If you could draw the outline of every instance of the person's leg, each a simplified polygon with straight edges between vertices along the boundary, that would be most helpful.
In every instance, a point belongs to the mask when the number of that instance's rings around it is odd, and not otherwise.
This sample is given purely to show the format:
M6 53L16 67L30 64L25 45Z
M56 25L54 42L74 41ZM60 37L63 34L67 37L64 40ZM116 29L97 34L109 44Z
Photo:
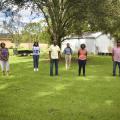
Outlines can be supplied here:
M65 55L65 65L67 71L67 55Z
M6 61L6 71L8 76L9 74L9 69L10 69L9 65L9 61Z
M113 76L116 76L116 70L117 62L115 60L113 63Z
M36 68L38 72L39 60L39 56L37 54L36 59Z
M79 77L81 75L82 63L82 61L80 60L78 60L78 67L79 65L78 73Z
M54 60L52 58L50 61L50 76L53 76L53 68Z
M84 60L83 63L83 76L87 75L86 74L86 60Z
M36 65L35 60L35 55L33 55L33 62L34 72L35 70L35 63Z
M58 75L58 59L55 59L55 75Z
M119 70L119 77L120 75L120 62L118 62Z
M4 61L1 61L0 64L1 62L1 67L3 75L5 75L5 65Z
M69 68L69 55L67 55L67 71Z
M69 67L68 65L69 69L71 65L71 55L69 55L69 62L68 60Z

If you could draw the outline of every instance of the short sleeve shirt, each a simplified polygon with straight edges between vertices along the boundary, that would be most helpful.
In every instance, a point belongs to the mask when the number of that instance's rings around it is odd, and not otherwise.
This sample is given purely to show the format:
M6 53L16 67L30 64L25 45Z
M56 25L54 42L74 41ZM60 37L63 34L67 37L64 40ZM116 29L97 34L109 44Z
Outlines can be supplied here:
M84 50L80 49L79 52L79 59L82 60L86 60L87 59L87 55L86 57L87 50L86 49Z
M7 60L8 60L9 52L7 48L1 48L0 51L1 55L0 53L0 60L4 60L3 57Z
M51 53L51 58L54 59L58 59L58 54L60 51L60 49L58 45L54 46L55 45L51 45L49 49L49 50Z
M69 49L68 47L64 49L64 54L69 55L73 54L72 53L72 50L69 46Z
M39 55L40 52L40 48L35 46L33 46L33 55Z
M115 47L115 49L114 47L112 51L114 55L113 57L114 61L119 62L120 62L120 47L118 48L119 47Z

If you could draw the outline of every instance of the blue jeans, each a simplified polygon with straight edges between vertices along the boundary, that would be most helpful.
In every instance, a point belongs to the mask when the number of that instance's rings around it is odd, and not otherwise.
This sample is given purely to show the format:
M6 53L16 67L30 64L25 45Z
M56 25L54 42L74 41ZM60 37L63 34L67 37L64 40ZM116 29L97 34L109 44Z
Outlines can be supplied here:
M119 70L119 77L120 75L120 62L114 61L113 64L113 76L116 76L116 68L118 64Z
M33 55L33 60L34 68L38 68L39 62L39 55Z
M86 69L85 71L86 65L86 60L78 60L79 70L78 71L79 77L81 75L81 71L83 68L83 74L85 77L86 73Z
M53 69L55 63L55 75L58 75L58 59L51 59L50 62L50 76L53 76Z

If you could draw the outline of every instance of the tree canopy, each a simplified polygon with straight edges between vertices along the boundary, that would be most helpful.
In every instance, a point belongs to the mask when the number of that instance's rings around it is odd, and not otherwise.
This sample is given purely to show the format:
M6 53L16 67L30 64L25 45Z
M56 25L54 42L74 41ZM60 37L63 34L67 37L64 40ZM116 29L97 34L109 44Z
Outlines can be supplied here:
M33 9L37 9L41 11L42 12L47 24L48 28L48 32L50 36L50 41L57 40L60 47L61 43L61 39L68 35L72 34L79 35L84 34L82 33L91 31L95 32L98 31L102 31L105 33L109 33L117 39L119 39L120 37L120 28L118 27L120 23L120 18L119 20L120 14L120 1L118 0L11 0L4 0L3 4L5 4L5 1L10 4L16 4L20 6L25 6L26 4L24 3L29 2L31 2L33 5Z

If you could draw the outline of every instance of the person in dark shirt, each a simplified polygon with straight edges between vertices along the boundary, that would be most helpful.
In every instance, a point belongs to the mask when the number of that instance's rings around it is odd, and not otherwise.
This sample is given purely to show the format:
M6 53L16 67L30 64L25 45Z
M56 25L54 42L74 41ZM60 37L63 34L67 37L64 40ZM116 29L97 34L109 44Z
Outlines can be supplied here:
M5 74L9 75L9 52L7 48L4 46L6 46L5 43L1 43L0 46L0 61L1 67L3 74L3 75L7 75Z

